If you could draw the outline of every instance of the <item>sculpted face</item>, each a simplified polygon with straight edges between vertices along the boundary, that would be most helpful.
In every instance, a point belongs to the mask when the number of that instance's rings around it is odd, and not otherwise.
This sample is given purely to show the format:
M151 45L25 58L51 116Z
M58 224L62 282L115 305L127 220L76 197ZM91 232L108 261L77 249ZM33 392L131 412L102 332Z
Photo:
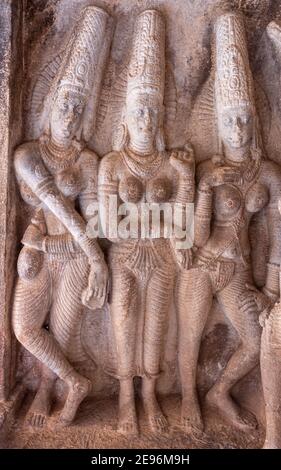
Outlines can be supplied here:
M150 143L154 142L160 122L160 116L161 108L158 97L154 94L137 92L130 95L127 101L127 109L126 120L131 141L132 140L137 141L141 141L144 143Z
M223 110L220 114L219 119L219 130L220 136L224 145L230 149L237 150L241 149L249 145L252 139L253 135L253 113L250 107L246 106L244 107L239 107L227 108Z
M55 141L62 145L69 145L74 137L80 126L83 112L85 106L85 102L81 95L72 91L64 90L62 89L57 95L52 108L50 124L51 128L51 135Z

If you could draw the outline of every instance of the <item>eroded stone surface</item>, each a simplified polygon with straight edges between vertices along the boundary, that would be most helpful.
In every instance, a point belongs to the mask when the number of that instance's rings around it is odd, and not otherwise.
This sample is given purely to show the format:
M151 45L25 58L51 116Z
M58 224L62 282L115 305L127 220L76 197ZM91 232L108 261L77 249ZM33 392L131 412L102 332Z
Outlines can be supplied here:
M279 297L280 216L278 212L280 178L279 40L280 2L163 0L155 1L96 1L79 20L82 8L92 5L92 1L53 0L26 2L23 19L24 65L14 75L25 73L22 100L14 95L15 109L23 104L23 133L8 144L9 149L23 143L15 152L16 174L22 197L18 209L17 237L24 244L18 259L18 276L13 303L6 296L1 319L6 371L13 370L9 321L12 316L15 335L25 348L18 347L17 380L36 395L19 419L24 433L19 439L16 428L12 440L14 446L61 446L59 430L54 439L48 429L59 420L59 412L51 412L51 404L61 400L61 423L70 424L83 397L91 393L96 399L81 405L81 412L69 432L69 447L91 447L93 442L78 438L79 428L100 434L97 442L106 447L103 426L111 428L113 442L127 448L129 442L116 432L118 411L115 401L102 402L105 413L100 423L83 422L83 409L95 409L95 400L118 394L118 378L121 384L119 399L119 431L132 435L140 428L140 437L133 441L137 447L162 446L191 446L184 432L192 436L196 447L226 447L227 437L235 448L262 446L262 430L255 430L250 440L246 437L245 424L256 424L249 412L255 416L261 428L264 423L264 407L259 368L260 338L259 313L264 326L262 363L267 415L267 447L280 447L278 374L272 378L269 371L278 370L278 304L269 317L270 307ZM169 241L138 242L122 244L101 239L100 246L86 237L87 205L97 200L98 187L104 215L107 211L106 199L110 194L119 196L121 201L194 202L193 160L199 164L196 168L196 243L199 248L192 257L189 250L179 253ZM137 420L135 410L135 389L142 393L146 415ZM37 429L46 427L37 443L29 444L29 424ZM107 268L103 260L104 251L110 272L109 305L106 298ZM10 155L3 181L12 181L12 159ZM3 238L10 254L16 236L7 237L8 229ZM155 398L155 389L168 397L161 401L162 414ZM223 421L212 413L219 400ZM169 436L153 438L150 431L167 433L170 424ZM181 391L183 396L181 412L180 399L170 395ZM236 408L229 393L247 413ZM194 392L196 369L199 399ZM226 14L230 8L245 15ZM8 202L3 198L3 210L7 211ZM133 376L143 376L134 385ZM17 123L14 112L9 122ZM10 269L9 282L14 278Z

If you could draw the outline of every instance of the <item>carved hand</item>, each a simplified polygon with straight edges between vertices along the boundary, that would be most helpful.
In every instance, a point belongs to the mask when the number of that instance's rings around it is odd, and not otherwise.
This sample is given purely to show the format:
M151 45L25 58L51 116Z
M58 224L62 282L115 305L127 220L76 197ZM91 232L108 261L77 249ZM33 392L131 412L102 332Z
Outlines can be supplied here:
M107 292L108 280L108 269L105 261L92 262L88 279L88 284L87 288L83 291L82 296L82 303L90 309L101 308L104 304Z
M246 284L246 286L251 292L254 296L254 299L259 312L260 312L259 321L261 326L264 328L266 319L268 318L270 314L275 301L266 294L263 292L259 290L254 286L252 285Z
M239 182L241 178L241 174L240 171L234 168L226 166L222 166L214 168L210 173L203 176L200 181L199 185L200 189L211 189L212 187L216 187L222 185L226 183L230 183L234 184Z
M30 248L32 248L39 251L44 251L44 244L45 236L42 232L39 227L33 224L30 224L27 229L22 240L22 243L26 246Z
M170 162L172 166L176 169L180 176L185 177L193 177L194 175L195 167L194 152L192 148L188 143L186 146L185 144L185 150L179 150L173 151L170 157Z
M186 249L175 249L175 255L178 266L182 269L186 270L190 269L190 268L192 264L192 250Z
M259 322L260 324L264 329L266 320L268 319L271 314L273 308L278 298L278 296L270 292L265 288L262 289L262 294L265 299L264 300L265 306L262 312L259 317Z

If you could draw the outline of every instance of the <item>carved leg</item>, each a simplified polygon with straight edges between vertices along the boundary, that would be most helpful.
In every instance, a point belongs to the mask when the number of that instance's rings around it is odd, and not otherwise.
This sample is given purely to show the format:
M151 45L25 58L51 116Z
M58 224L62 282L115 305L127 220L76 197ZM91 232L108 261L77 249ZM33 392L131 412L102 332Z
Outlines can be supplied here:
M88 387L88 381L82 377L77 373L66 359L54 337L44 328L44 324L50 305L50 279L47 271L43 269L34 281L25 281L19 278L15 290L15 295L12 316L12 320L14 332L19 342L32 354L68 384L73 395L77 394L82 395Z
M37 392L30 408L27 414L26 421L29 425L35 428L41 428L47 424L47 419L50 413L51 406L52 402L52 391L54 383L56 379L56 375L50 370L43 365L41 369L42 373L39 388Z
M254 429L257 425L255 417L250 413L243 410L235 403L231 396L231 388L257 365L259 361L260 349L261 329L259 325L257 308L252 294L244 285L252 282L249 271L237 272L228 286L218 293L218 299L225 313L240 336L241 341L241 345L231 358L217 383L212 388L208 393L206 397L207 402L218 411L235 426L242 430Z
M160 372L160 363L163 351L163 345L168 323L168 314L171 302L174 284L174 273L161 270L156 270L152 275L148 283L147 290L145 314L144 319L144 333L143 356L144 370L146 374L143 378L142 389L142 393L144 408L149 420L150 427L153 432L158 433L166 432L168 428L168 423L161 410L157 400L155 391L156 379Z
M193 269L186 272L182 272L178 281L177 292L178 329L179 339L179 368L181 380L182 394L182 422L183 428L188 434L192 434L198 437L203 431L204 427L198 398L196 385L197 367L199 353L203 331L212 305L213 295L211 281L207 273L198 269Z
M84 308L81 302L81 295L87 284L89 269L88 261L85 257L81 257L75 260L66 262L62 271L60 279L56 287L55 297L50 314L50 331L54 336L59 344L62 351L71 364L80 362L83 363L87 358L82 346L81 339L81 331ZM80 375L79 383L72 388L70 387L68 395L60 417L60 424L65 426L71 423L74 419L80 404L89 393L91 388L91 384L89 380Z
M86 288L89 271L89 266L87 258L82 257L74 260L65 262L61 273L60 278L55 287L54 300L50 314L50 331L55 337L67 359L72 363L81 363L89 359L83 348L81 340L81 331L83 315L85 308L81 302L82 291Z
M133 382L133 378L135 374L135 363L136 333L138 306L137 305L138 295L136 278L130 271L125 268L114 269L112 273L112 288L111 311L111 316L117 352L118 372L120 379L119 406L119 418L118 431L123 434L130 436L138 434L138 429L135 402L135 398Z
M271 321L274 319L271 317L266 323L262 336L261 357L261 368L263 388L265 403L266 425L266 437L263 449L281 449L281 402L280 398L281 378L281 344L278 349L272 346L272 326ZM270 314L272 315L276 315L280 316L280 306Z

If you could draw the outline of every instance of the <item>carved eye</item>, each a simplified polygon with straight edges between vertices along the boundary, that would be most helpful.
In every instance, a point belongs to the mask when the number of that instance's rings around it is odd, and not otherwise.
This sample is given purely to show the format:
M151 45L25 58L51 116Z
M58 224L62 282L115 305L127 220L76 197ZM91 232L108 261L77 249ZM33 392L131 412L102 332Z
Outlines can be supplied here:
M248 116L245 116L241 117L241 120L242 124L246 124L245 125L249 123L250 119L250 117Z
M79 106L76 107L76 110L78 114L82 114L83 110L83 107L79 105Z

